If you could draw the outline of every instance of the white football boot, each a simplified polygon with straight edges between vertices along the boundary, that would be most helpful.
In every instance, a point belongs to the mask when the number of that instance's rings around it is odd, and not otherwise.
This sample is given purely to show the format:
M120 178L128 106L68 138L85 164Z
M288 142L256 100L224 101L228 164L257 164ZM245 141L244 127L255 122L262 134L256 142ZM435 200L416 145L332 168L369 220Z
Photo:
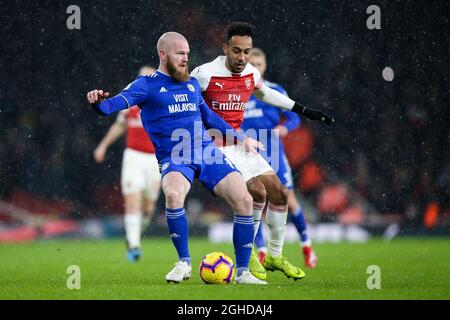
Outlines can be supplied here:
M259 279L257 278L253 275L248 270L244 270L240 276L236 276L234 282L236 284L263 284L263 285L267 284L267 282Z
M175 267L166 275L166 281L169 283L180 283L184 280L188 280L189 279L191 275L192 269L191 265L184 261L179 261L175 263Z

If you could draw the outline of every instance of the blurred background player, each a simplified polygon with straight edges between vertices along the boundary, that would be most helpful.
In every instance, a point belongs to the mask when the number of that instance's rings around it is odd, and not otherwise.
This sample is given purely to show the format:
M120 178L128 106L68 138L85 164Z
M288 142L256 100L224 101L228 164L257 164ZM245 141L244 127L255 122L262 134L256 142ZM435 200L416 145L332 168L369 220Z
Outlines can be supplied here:
M150 223L155 209L155 205L160 193L160 182L161 178L153 144L148 135L143 127L140 115L140 109L137 105L130 108L119 112L117 118L97 147L94 152L94 158L96 162L100 163L104 161L106 152L111 145L126 133L126 147L124 151L121 173L121 188L124 199L125 212L124 217L124 223L127 245L127 257L130 262L138 261L141 255L141 233ZM148 75L154 73L156 69L149 66L143 66L139 72L140 76Z
M242 125L242 130L255 129L258 135L260 129L265 130L267 137L266 151L262 154L265 158L272 166L278 177L286 189L288 196L288 208L291 220L295 226L299 234L301 247L303 252L305 265L310 268L315 268L317 263L317 258L312 248L311 240L307 237L306 222L302 209L296 198L293 188L293 181L290 167L284 150L284 146L281 139L285 137L289 132L299 127L301 122L300 118L297 114L271 106L256 98L252 95L247 105L244 115L244 121ZM265 84L271 88L280 92L285 95L288 95L282 86L263 79L267 66L265 53L260 48L254 48L250 51L249 62L258 69ZM267 250L265 246L262 230L262 226L260 225L255 239L255 243L258 249L258 255L262 264L264 260ZM276 166L273 166L271 161L276 155L272 154L271 146L272 136L271 138L272 129L278 130L279 135L278 144L278 161Z

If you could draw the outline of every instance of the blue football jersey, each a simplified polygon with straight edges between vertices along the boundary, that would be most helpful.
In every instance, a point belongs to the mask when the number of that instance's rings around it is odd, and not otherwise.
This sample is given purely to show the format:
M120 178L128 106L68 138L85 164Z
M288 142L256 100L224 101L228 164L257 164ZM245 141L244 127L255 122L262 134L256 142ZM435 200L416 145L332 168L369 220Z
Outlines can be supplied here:
M256 131L257 139L262 143L266 145L266 152L270 155L272 142L271 144L272 137L270 129L272 129L279 124L283 117L285 118L285 122L283 123L287 128L290 131L298 127L301 122L300 118L296 113L278 108L268 104L256 98L252 95L246 107L244 115L244 121L242 125L242 129L248 132L249 129L253 129ZM287 95L287 94L283 87L277 84L264 80L264 83L271 88ZM267 130L267 136L261 136L259 129ZM278 138L273 137L274 141L281 143ZM284 148L281 144L279 148ZM251 133L250 136L254 137Z
M150 75L139 77L131 83L120 93L114 97L106 100L97 107L102 114L109 114L137 104L141 109L142 124L149 135L155 147L155 154L159 161L169 158L178 157L180 162L187 163L201 163L203 149L211 143L210 139L206 131L205 124L208 128L218 128L223 134L232 129L225 121L211 111L204 101L197 80L192 78L185 82L179 82L168 76L158 71Z
M247 105L244 115L244 119L242 127L246 134L252 137L256 137L259 141L265 145L266 150L260 153L268 162L274 170L277 175L284 186L289 189L293 188L291 169L287 160L284 149L284 145L279 137L272 135L271 129L275 128L284 117L284 121L283 125L290 131L296 128L300 125L301 121L300 117L295 113L278 108L268 104L256 98L252 95L250 100ZM277 84L264 80L264 83L271 88L287 95L283 87Z

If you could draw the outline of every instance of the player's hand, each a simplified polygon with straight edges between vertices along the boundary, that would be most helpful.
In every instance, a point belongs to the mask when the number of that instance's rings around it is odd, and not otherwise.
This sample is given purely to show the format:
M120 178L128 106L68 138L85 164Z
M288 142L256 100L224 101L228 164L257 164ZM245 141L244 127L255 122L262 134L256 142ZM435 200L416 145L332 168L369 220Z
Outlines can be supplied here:
M330 126L334 123L334 119L321 111L320 110L310 109L304 106L297 102L296 102L293 107L291 111L292 111L305 116L311 120L317 120L325 123Z
M313 120L317 120L325 123L330 126L334 123L334 119L321 111L313 109L305 108L303 112L303 115L307 117L308 119Z
M289 132L287 128L285 127L287 126L282 125L278 125L273 129L278 130L279 137L282 138L283 138L288 135Z
M97 90L93 90L87 93L87 99L90 104L98 104L102 102L106 99L107 99L110 94L108 92L101 90L99 90L95 89Z
M93 155L95 160L97 163L101 163L105 160L106 148L102 147L103 146L98 146L95 150Z
M260 153L258 152L260 151L265 151L265 146L261 143L260 142L249 137L246 137L244 141L244 143L245 151L248 152L256 154Z

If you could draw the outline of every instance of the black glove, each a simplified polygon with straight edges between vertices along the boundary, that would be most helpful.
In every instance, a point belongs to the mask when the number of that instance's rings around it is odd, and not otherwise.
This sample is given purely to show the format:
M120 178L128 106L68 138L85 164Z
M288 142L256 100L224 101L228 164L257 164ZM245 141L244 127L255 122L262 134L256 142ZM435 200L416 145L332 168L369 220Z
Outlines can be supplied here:
M296 102L294 106L291 111L292 111L305 116L311 120L318 120L325 123L330 126L334 123L334 119L321 111L307 108L301 105L297 102Z

